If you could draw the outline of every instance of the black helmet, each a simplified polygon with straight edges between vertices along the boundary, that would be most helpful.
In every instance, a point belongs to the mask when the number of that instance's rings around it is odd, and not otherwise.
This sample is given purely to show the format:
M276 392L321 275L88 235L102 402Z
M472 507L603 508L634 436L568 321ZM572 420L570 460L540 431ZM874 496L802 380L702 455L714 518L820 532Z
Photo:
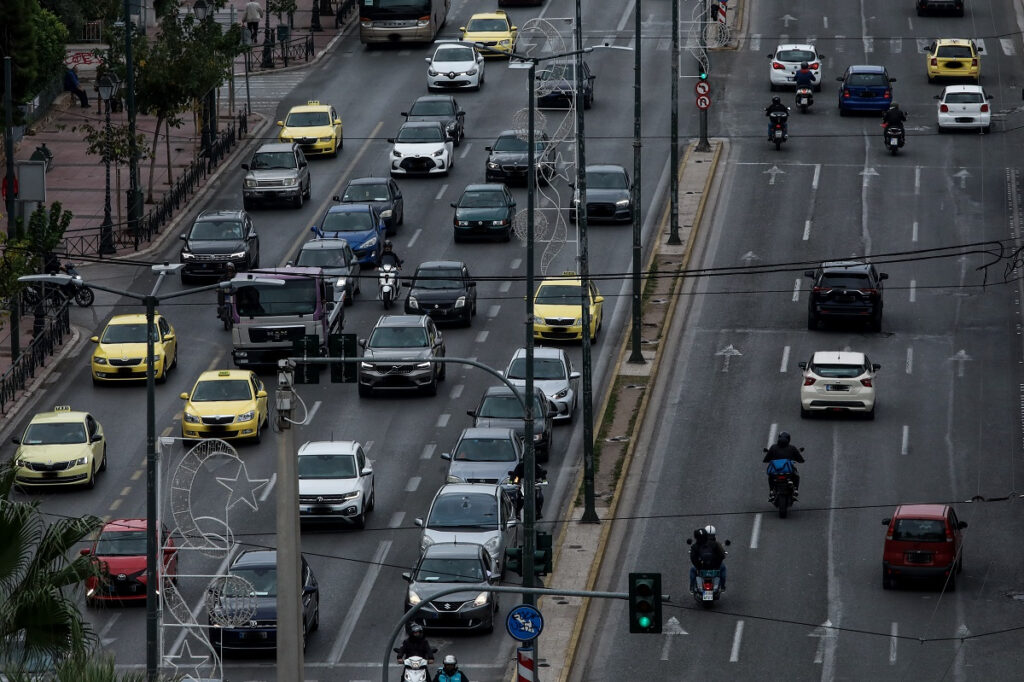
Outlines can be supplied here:
M707 533L704 528L699 528L694 531L694 537L697 543L701 543L707 539Z
M232 262L228 262L225 267L227 272L230 274L234 274L236 270L236 265Z
M777 104L781 103L781 98L778 96L773 96L772 98L772 102L773 104Z
M782 447L790 445L791 438L790 433L783 431L778 434L777 439L777 444Z
M410 628L410 634L413 636L422 636L424 632L423 626L417 623L413 623Z
M890 110L895 111L899 111L900 109L899 105L896 103L892 103L890 107Z
M393 248L393 244L391 240L386 240L384 243L383 247L385 251L391 251Z
M801 63L800 68L804 70L806 70L810 68L808 62L805 61Z

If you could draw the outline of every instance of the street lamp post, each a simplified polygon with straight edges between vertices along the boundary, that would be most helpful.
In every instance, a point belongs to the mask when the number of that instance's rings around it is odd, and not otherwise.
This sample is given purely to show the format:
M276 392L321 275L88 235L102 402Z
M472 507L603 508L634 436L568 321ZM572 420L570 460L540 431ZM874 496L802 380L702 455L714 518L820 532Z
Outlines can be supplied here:
M125 110L128 124L129 168L129 182L127 214L128 227L133 235L135 250L139 247L139 222L142 211L142 199L139 175L139 153L136 135L136 111L134 85L134 69L132 41L133 24L131 20L131 0L123 0L125 36Z
M641 350L642 307L641 302L642 293L641 266L642 247L641 240L641 213L640 209L641 195L641 58L641 0L636 0L634 8L635 24L634 79L634 114L632 212L632 318L630 363L641 364L645 363Z
M203 96L202 113L201 147L202 153L209 161L212 151L212 139L211 120L213 116L211 102L212 87L209 92ZM205 0L196 0L193 6L193 12L198 22L202 25L208 16L210 16L210 7Z
M265 19L265 30L262 57L261 64L262 68L274 68L273 53L274 37L270 27L270 8L268 3L267 10L264 15Z
M111 157L111 126L110 121L111 99L116 96L119 86L119 81L113 73L107 73L102 76L98 84L99 96L105 106L105 120L103 154L105 170L105 186L104 215L101 227L101 239L99 251L99 255L108 255L117 253L114 243L111 210L111 177L110 173Z

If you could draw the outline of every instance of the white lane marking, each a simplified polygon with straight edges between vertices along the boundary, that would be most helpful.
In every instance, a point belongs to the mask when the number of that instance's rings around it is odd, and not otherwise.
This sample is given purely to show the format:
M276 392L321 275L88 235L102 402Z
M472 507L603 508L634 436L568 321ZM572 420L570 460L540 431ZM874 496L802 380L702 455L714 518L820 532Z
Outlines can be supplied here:
M770 426L768 438L768 446L770 447L775 442L777 434L778 428L778 424L773 422Z
M843 454L839 439L839 429L833 429L832 448L831 477L829 489L829 510L827 528L827 607L828 611L827 624L841 627L843 608L841 597L839 577L837 575L838 565L841 560L837 548L836 527L839 483L837 481L840 469L839 463ZM838 632L827 628L821 642L823 646L821 682L833 682L836 678L836 655L838 644Z
M375 442L374 440L368 440L363 444L364 454L370 454Z
M889 48L892 53L896 54L900 54L902 50L902 38L890 38L889 43Z
M489 307L487 315L490 318L496 318L500 312L501 306L499 305L493 305Z
M906 352L906 356L905 371L907 375L912 374L913 366L913 347L908 347Z
M795 281L792 299L795 302L799 301L799 297L801 284L801 279L796 279Z
M907 16L908 31L913 34L913 26L911 17Z
M914 187L914 191L915 195L920 195L921 177L921 166L915 166Z
M909 302L916 302L916 282L915 278L910 280L909 295Z
M844 35L837 34L834 36L835 44L835 53L845 53L845 42L846 36Z
M418 476L414 476L409 479L405 487L405 492L415 492L418 488L422 478Z
M917 52L921 54L926 54L930 45L931 40L927 38L918 38L916 40Z
M411 248L415 243L422 232L422 228L418 228L414 233L410 239L407 244L407 248Z
M398 52L398 56L401 57L405 57L410 55L411 54L411 50L407 49L403 49Z
M511 290L512 281L504 281L499 287L499 293L506 293Z
M815 628L813 632L809 633L807 637L814 637L818 638L818 642L814 659L814 664L822 664L824 657L824 652L826 643L826 639L830 636L831 621L827 620L820 626Z
M869 140L867 136L864 137L864 170L860 172L863 177L861 196L861 236L864 254L871 254L871 238L869 228L869 194L868 189L870 178L879 175L874 168L868 166L869 158Z
M909 425L903 425L902 428L900 455L907 455L909 450Z
M752 34L750 37L749 46L752 51L760 51L761 47L761 34Z
M483 330L476 335L475 342L478 343L485 343L489 335L489 331Z
M823 28L827 29L828 27L828 17L823 15L822 19L823 21Z
M874 48L873 37L867 36L863 36L863 46L865 54L872 53Z
M912 242L918 242L919 225L918 221L914 221L912 225Z
M452 389L450 393L450 399L455 400L459 398L462 394L464 390L464 384L456 384Z
M631 0L624 9L623 13L617 25L616 29L617 33L623 31L627 23L633 15L635 4L635 0Z
M811 184L812 190L817 190L819 185L820 176L821 170L821 164L815 164L815 169L812 178Z
M420 458L422 460L428 460L432 458L436 449L436 443L427 443L424 447L421 453Z
M889 665L895 665L897 660L898 630L898 622L891 622L891 632L889 648Z
M115 639L107 639L107 635L121 615L120 611L114 613L108 620L98 634L98 639L103 645L105 647L109 646Z
M788 344L783 348L783 353L779 371L783 373L787 372L791 348Z
M749 548L752 549L758 549L759 537L763 513L756 513L754 519Z
M1012 39L1008 38L999 38L1001 47L1005 55L1010 56L1014 56L1016 52L1015 46Z
M738 620L736 624L729 661L732 662L738 662L739 658L739 651L742 639L742 635L744 626L744 620Z
M314 402L307 415L304 424L309 425L321 406L322 402L318 400Z
M389 519L388 527L393 529L401 527L405 515L405 511L397 511L392 514L390 521Z
M451 417L451 413L444 413L438 416L436 424L437 428L445 428L447 425Z
M802 237L802 240L806 241L809 240L810 233L811 229L811 220L806 220Z
M460 159L464 159L472 147L472 143L469 142L463 145L463 149L459 156Z
M510 270L516 270L520 268L522 264L522 259L518 258L514 258L510 263Z
M440 200L448 188L448 184L446 183L441 186L435 196L435 200Z
M364 577L353 600L346 609L347 614L330 653L329 662L338 663L364 609L387 554L392 544L392 540L386 540L379 543L377 550L365 570Z
M259 501L264 502L268 499L273 489L276 482L277 475L275 471L271 476L267 484L264 488L260 496Z

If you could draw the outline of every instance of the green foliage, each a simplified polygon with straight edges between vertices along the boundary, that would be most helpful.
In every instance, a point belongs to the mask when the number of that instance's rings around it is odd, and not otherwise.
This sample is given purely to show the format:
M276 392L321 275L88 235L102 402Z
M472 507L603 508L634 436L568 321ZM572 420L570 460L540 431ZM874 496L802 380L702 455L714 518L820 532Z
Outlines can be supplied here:
M267 14L276 13L280 19L282 13L291 13L297 11L297 5L296 0L267 0Z
M108 130L105 125L94 126L88 122L72 128L73 132L80 130L85 133L84 140L87 144L87 154L98 155L102 161L122 165L127 164L131 157L131 138L128 125L124 124L111 125ZM150 150L143 135L137 133L135 139L135 147L140 160L150 159Z
M0 300L11 300L25 285L17 280L21 276L40 272L42 254L54 251L61 240L73 216L71 212L63 209L60 202L53 202L49 208L39 207L30 215L28 237L14 240L9 242L5 234L0 233L0 252L3 256L0 260ZM4 560L0 548L0 563ZM0 586L0 599L4 594ZM3 542L1 533L0 542Z
M37 92L46 86L50 80L56 76L63 77L64 73L65 51L65 46L69 38L68 29L61 22L56 15L45 9L38 9L33 18L33 28L34 32L37 58L37 77L32 89Z
M18 108L32 98L35 94L33 88L39 77L36 47L35 24L35 15L39 9L37 0L1 0L0 6L0 57L11 56L12 81L11 86L15 109L12 115L16 125L23 121L23 115ZM2 59L0 59L0 93L5 86Z

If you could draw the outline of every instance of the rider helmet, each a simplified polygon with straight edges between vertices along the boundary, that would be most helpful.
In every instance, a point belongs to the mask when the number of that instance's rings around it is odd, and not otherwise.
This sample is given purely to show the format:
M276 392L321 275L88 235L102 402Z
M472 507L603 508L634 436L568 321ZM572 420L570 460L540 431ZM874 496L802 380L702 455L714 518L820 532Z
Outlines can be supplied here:
M778 96L773 96L772 99L772 103L775 104L780 104L782 99Z
M707 525L703 530L706 535L707 535L709 540L714 540L716 535L716 528L712 525Z
M777 445L784 447L789 445L791 440L790 433L783 431L778 434L777 441Z
M413 636L422 636L424 631L423 626L415 622L410 628L410 634Z
M393 247L393 244L391 240L386 240L384 243L383 247L384 251L388 252L392 251Z
M805 70L809 69L810 68L808 62L805 61L801 63L800 68L800 69Z
M457 661L455 655L449 654L444 657L443 662L443 667L446 673L450 674L454 673L457 667Z

